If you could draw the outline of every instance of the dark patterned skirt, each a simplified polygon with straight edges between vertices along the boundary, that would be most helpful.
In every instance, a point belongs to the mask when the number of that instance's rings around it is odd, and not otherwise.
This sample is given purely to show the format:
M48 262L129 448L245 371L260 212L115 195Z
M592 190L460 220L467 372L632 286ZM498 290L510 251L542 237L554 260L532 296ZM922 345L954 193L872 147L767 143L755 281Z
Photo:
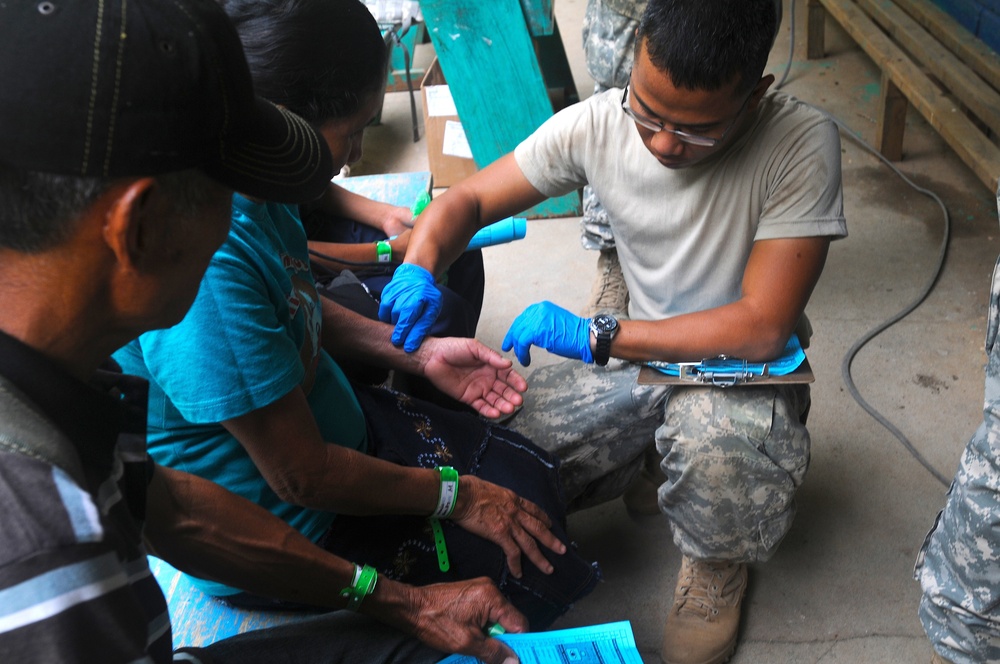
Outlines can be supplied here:
M558 478L558 461L522 435L469 414L445 409L384 388L354 387L368 424L369 454L400 465L430 468L442 465L453 466L462 475L473 475L508 488L542 508L553 522L552 531L568 548L561 556L539 545L555 569L551 575L544 574L522 554L522 578L511 576L502 548L446 520L441 521L451 565L446 573L439 569L433 534L427 518L408 515L357 516L339 515L321 543L328 550L355 563L372 565L381 574L415 586L487 576L492 579L507 598L529 619L533 630L544 629L579 600L591 592L600 579L599 567L581 556L566 534L565 506Z

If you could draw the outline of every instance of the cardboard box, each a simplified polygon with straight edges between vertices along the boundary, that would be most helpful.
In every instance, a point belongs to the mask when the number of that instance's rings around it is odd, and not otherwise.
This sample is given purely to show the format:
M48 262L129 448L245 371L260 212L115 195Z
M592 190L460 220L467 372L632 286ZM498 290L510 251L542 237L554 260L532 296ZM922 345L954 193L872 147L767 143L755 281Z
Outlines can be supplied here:
M424 122L429 168L432 174L434 187L448 187L475 173L478 169L472 157L471 151L438 60L435 58L422 80L421 89Z

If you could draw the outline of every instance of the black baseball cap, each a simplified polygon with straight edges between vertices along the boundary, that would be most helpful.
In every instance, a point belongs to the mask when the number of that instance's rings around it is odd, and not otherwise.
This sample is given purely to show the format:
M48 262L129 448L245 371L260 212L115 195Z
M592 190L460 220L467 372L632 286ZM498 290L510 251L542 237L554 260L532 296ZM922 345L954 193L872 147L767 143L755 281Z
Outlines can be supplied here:
M268 200L293 203L316 199L328 185L333 174L332 161L324 140L305 120L256 96L238 35L216 0L3 0L0 11L0 160L26 171L94 177L150 176L194 167L239 192Z

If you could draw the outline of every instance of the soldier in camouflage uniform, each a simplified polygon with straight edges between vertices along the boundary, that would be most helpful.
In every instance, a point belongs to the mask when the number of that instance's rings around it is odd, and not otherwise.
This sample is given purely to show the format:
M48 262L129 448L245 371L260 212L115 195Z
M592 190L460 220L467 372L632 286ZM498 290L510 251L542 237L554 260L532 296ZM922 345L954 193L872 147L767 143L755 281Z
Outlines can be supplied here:
M632 67L636 30L647 0L588 0L583 25L583 47L588 71L595 82L594 95L610 88L621 88L627 83ZM581 239L584 248L594 250L613 249L614 240L605 211L589 185L583 189L584 214L581 223L583 232Z
M588 0L583 22L582 41L588 72L595 81L594 95L612 88L622 88L627 84L633 63L636 34L647 0ZM581 244L586 250L599 250L597 272L585 314L591 316L601 313L610 313L622 317L626 317L629 298L619 262L614 237L606 211L589 183L582 190ZM782 0L774 0L778 15L775 36L781 23Z
M395 323L393 343L416 348L434 311L433 276L459 254L477 227L590 183L607 209L630 296L629 318L616 323L607 316L582 318L550 302L532 303L512 324L503 343L527 367L532 345L569 359L532 372L521 412L509 424L560 458L560 479L572 510L616 498L646 469L656 512L665 514L683 558L671 607L665 622L661 657L666 664L721 664L735 650L749 563L769 560L789 528L794 514L794 495L808 468L810 440L804 424L810 402L807 385L758 385L727 388L638 384L642 360L694 361L723 354L761 362L777 356L796 327L824 264L830 241L845 236L838 131L831 119L788 95L768 91L775 78L764 72L779 20L773 0L647 0L627 88L607 90L557 113L510 153L435 199L418 222L405 261L382 296L380 316ZM646 468L650 447L655 463Z
M1000 258L993 275L986 346L988 357L986 369L983 422L968 443L949 492L944 510L939 515L919 555L915 573L924 591L918 614L935 651L934 661L967 664L1000 661L1000 533L996 526L1000 512L1000 346L997 342L997 332L1000 325ZM1000 191L998 191L998 212L1000 212Z
M582 31L587 70L595 81L594 94L613 88L625 87L632 69L636 31L647 0L588 0ZM593 285L587 315L609 312L622 317L627 314L628 291L623 278L607 213L589 184L582 189L583 214L581 220L581 244L586 249L600 251L598 262L598 275Z

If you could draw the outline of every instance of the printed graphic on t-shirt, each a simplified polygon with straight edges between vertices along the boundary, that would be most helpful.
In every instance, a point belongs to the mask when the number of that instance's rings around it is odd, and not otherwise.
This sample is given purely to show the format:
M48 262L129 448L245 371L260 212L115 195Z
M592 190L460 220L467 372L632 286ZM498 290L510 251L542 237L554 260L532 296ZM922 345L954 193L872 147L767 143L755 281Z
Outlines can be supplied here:
M292 290L287 297L290 315L294 325L303 324L302 345L300 349L300 358L303 364L304 372L301 388L306 395L310 393L315 381L321 345L322 318L321 303L313 281L310 277L303 278L290 271ZM301 320L297 316L298 312L302 314Z

